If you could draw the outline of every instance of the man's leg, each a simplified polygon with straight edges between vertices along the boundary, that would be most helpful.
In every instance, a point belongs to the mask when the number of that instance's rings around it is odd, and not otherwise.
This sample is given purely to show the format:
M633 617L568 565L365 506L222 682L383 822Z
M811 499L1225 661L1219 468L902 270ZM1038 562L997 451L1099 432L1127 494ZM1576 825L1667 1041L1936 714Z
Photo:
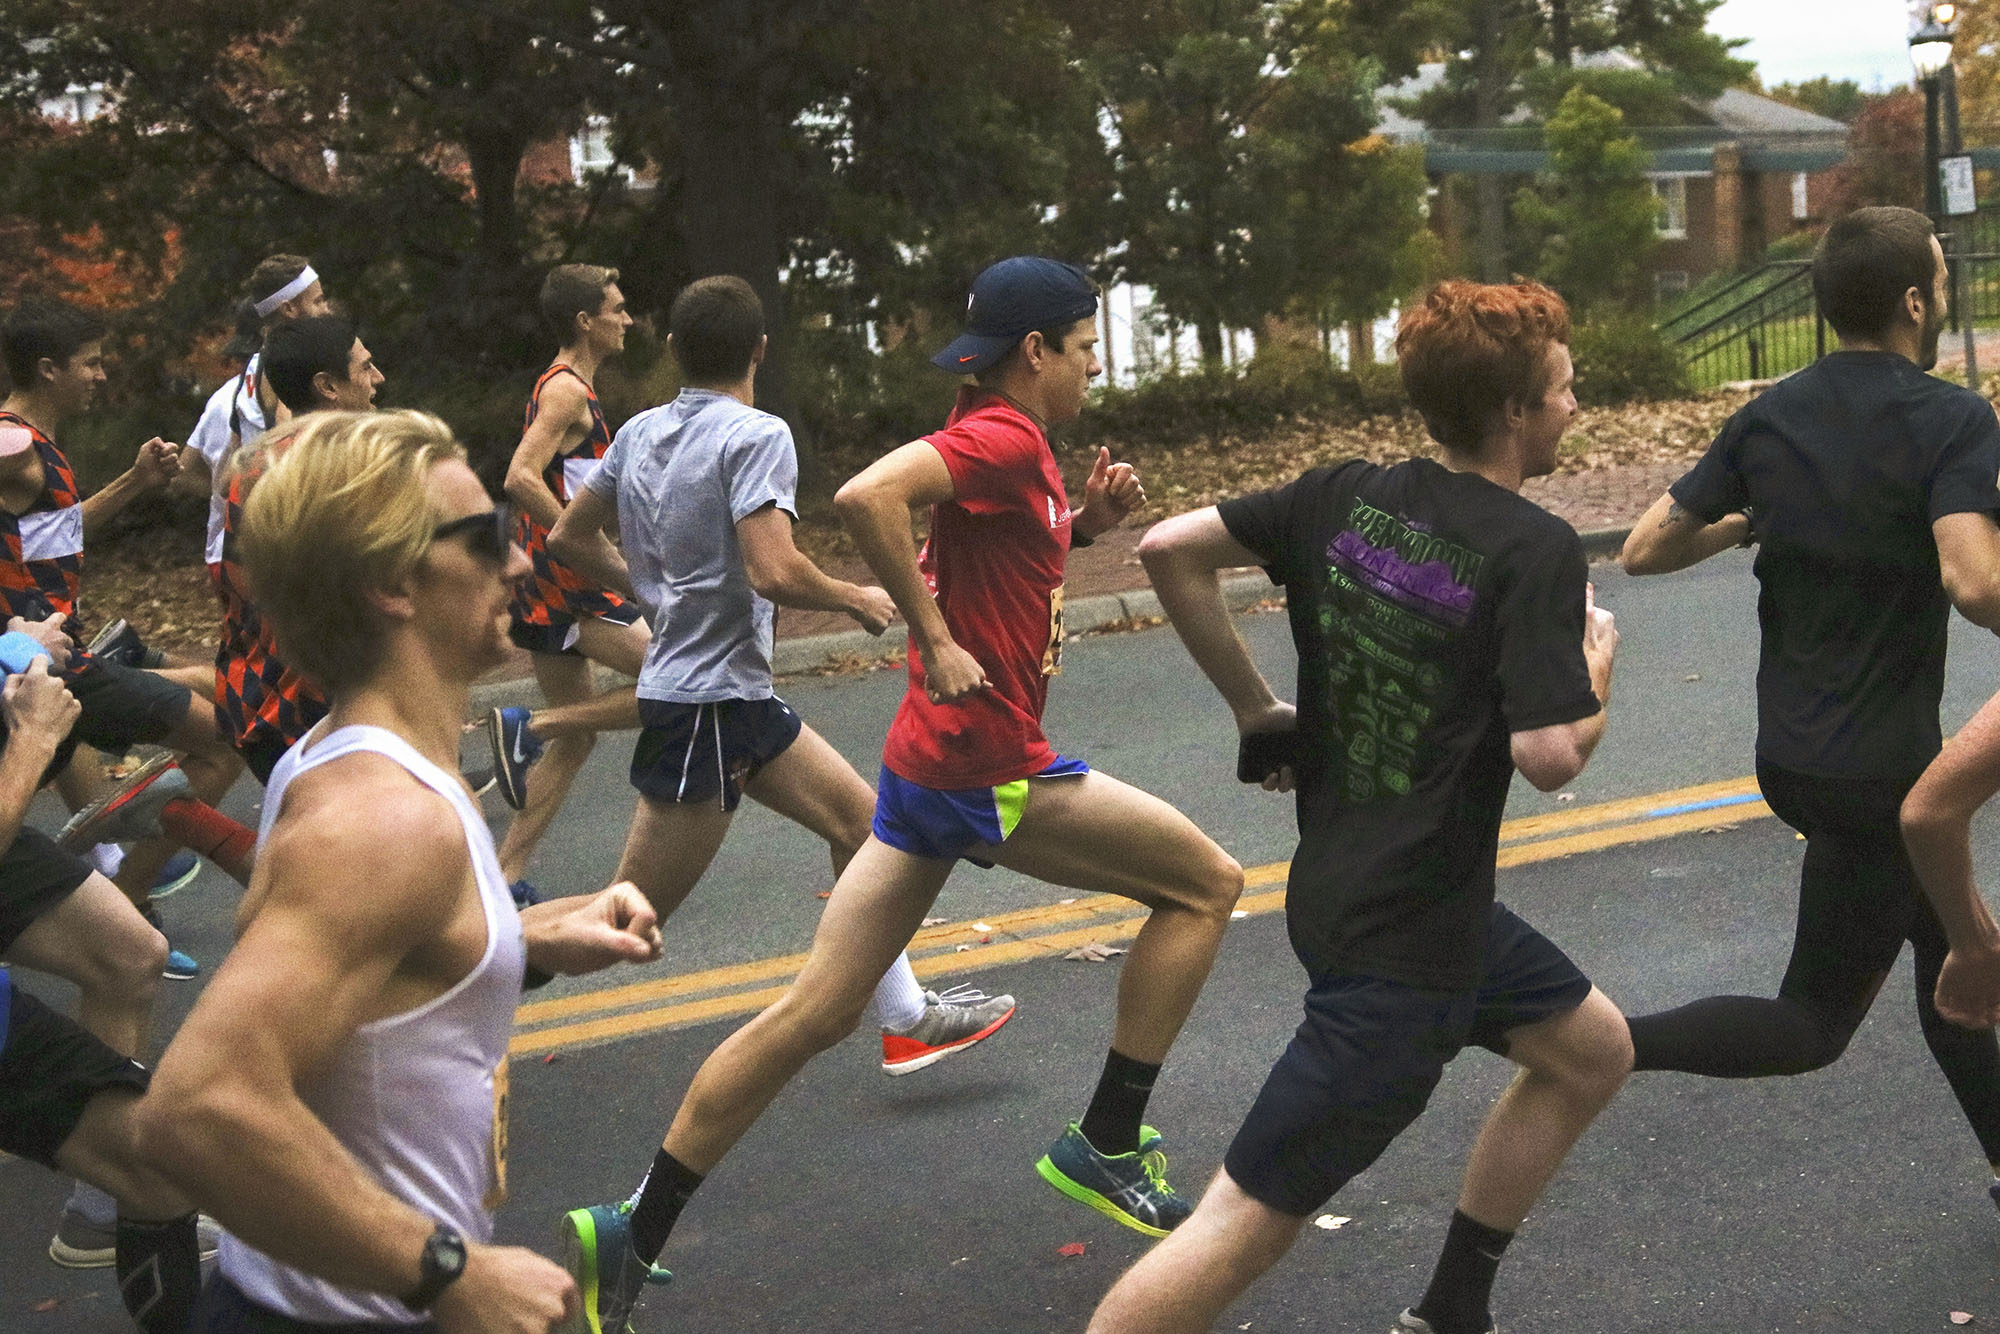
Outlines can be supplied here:
M1102 1078L1078 1128L1091 1149L1110 1158L1140 1149L1141 1122L1153 1081L1202 988L1244 882L1241 867L1181 813L1159 799L1099 772L1079 776L1030 780L1027 806L1011 836L992 855L997 864L1055 885L1129 897L1153 909L1133 944L1120 976L1113 1040Z
M579 733L631 730L640 726L635 692L629 685L597 693L588 690L565 701L549 700L550 707L532 711L530 729L536 737L547 740ZM638 677L652 633L644 618L625 626L592 616L579 622L576 648L582 656L625 677Z
M1197 1334L1212 1329L1225 1308L1290 1250L1305 1219L1276 1210L1245 1193L1224 1171L1219 1171L1191 1216L1129 1269L1101 1301L1089 1325L1089 1334Z
M575 777L595 748L596 732L580 731L544 740L541 755L530 772L526 803L511 821L498 851L501 868L509 884L524 880L532 854L555 819ZM593 696L592 664L583 657L537 653L530 655L534 673L544 699L557 706L583 701Z
M1948 948L1942 925L1927 900L1918 901L1910 934L1915 956L1916 1005L1921 1029L1934 1059L1945 1076L1994 1173L1993 1198L2000 1204L2000 1044L1993 1029L1970 1030L1946 1021L1935 1008L1935 988Z
M138 1057L143 1048L168 946L159 932L144 921L126 898L106 879L93 871L70 895L39 916L7 949L10 962L69 980L79 987L78 1017L82 1027L123 1057Z

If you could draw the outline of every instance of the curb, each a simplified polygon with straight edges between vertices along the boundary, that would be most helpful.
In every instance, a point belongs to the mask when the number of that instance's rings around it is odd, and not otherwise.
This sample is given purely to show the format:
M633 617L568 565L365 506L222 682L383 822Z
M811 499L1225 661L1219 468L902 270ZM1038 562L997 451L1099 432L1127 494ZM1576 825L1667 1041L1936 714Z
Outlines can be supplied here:
M842 659L868 663L903 651L907 645L907 627L899 622L877 637L860 629L781 640L774 647L772 666L775 677L794 676ZM1070 636L1085 633L1118 622L1162 615L1157 595L1149 588L1110 594L1095 595L1067 603L1064 609L1065 630ZM498 707L533 707L541 703L540 692L532 676L475 685L470 696L476 714ZM1246 573L1221 580L1223 599L1233 612L1282 594L1263 573ZM1591 529L1579 534L1587 559L1616 556L1632 527ZM594 673L597 689L604 690L630 683L630 679L600 667Z

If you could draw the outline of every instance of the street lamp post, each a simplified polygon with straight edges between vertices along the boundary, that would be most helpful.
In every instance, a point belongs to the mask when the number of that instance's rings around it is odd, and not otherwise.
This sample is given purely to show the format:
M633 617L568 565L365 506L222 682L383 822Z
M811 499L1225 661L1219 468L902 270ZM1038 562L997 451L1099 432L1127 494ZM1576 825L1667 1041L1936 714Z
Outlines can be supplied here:
M1963 264L1952 261L1961 247L1956 228L1946 228L1947 205L1939 166L1944 157L1962 153L1954 68L1952 58L1958 8L1954 3L1928 4L1923 21L1909 39L1911 61L1926 98L1925 129L1926 209L1946 239L1953 308L1962 335L1968 385L1977 390L1978 378L1975 343L1975 312L1966 305Z

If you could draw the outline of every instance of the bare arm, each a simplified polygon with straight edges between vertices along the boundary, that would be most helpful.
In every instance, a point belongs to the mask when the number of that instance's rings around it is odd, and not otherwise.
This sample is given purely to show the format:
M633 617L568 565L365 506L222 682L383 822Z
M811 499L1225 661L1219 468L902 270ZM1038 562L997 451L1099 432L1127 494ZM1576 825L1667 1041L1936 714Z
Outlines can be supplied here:
M386 1190L305 1106L298 1089L325 1074L340 1047L362 1024L421 1003L437 991L419 977L451 970L448 930L464 908L470 861L456 820L445 803L381 756L346 757L300 779L286 795L286 819L262 850L246 901L247 927L166 1053L139 1115L141 1151L235 1234L276 1259L341 1286L401 1297L418 1286L420 1254L436 1222ZM488 1299L511 1292L533 1310L563 1311L568 1284L560 1269L528 1253L473 1245L464 1277L447 1289L435 1312L446 1329L546 1329L532 1319L498 1318Z
M1594 606L1594 590L1586 586L1586 624L1583 648L1592 688L1600 703L1598 712L1580 720L1511 734L1510 752L1516 768L1540 791L1556 791L1582 773L1607 726L1614 658L1619 638L1612 613Z
M879 634L892 621L896 606L883 588L858 585L830 577L794 545L792 517L773 502L738 520L735 527L749 580L757 593L775 603L792 608L846 612L872 633Z
M1931 526L1938 551L1941 577L1948 598L1966 619L1989 630L2000 632L2000 528L1989 513L1959 513L1938 518Z
M1620 560L1626 572L1637 575L1667 573L1694 565L1728 548L1742 545L1752 536L1749 518L1741 513L1731 514L1714 524L1706 524L1676 502L1670 494L1663 494L1634 526L1625 543Z
M1149 530L1139 545L1139 555L1162 606L1197 666L1216 688L1231 711L1240 732L1281 730L1293 724L1293 707L1278 700L1254 662L1222 598L1218 570L1260 564L1262 559L1233 539L1214 507L1166 519Z
M629 570L622 554L606 535L617 519L615 500L586 484L559 513L547 541L548 550L560 562L628 599L635 599Z
M1952 1022L1975 1028L1989 1027L2000 1020L2000 932L1977 889L1970 843L1972 816L2000 790L2000 695L1986 703L1960 733L1937 756L1905 800L1902 809L1902 835L1920 882L1946 930L1950 951L1937 985L1936 1000L1940 1012Z
M172 481L179 471L180 446L154 437L141 446L133 466L81 503L83 531L87 537L139 495Z
M529 424L509 463L503 488L509 500L544 527L553 529L564 508L545 483L543 473L559 452L583 438L588 429L588 401L580 382L566 375L551 379L542 389L539 409L533 422Z
M4 715L8 735L0 754L0 847L12 843L39 787L43 773L80 714L81 707L59 678L49 676L47 661L38 657L24 673L8 677L0 694L0 715Z
M864 557L902 614L923 657L927 682L934 698L950 701L987 686L984 670L972 656L954 642L918 567L916 545L910 528L910 512L913 507L947 503L956 498L955 485L941 455L928 442L916 441L892 451L843 485L835 497L835 509Z

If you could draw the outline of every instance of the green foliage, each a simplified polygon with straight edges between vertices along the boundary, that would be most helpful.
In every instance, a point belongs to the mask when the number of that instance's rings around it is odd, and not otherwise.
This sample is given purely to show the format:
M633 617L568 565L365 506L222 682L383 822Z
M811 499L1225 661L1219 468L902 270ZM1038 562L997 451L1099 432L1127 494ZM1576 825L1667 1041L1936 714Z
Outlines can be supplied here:
M1864 107L1867 97L1858 83L1851 79L1837 79L1824 75L1801 81L1782 83L1765 90L1767 95L1789 105L1843 122L1852 122Z
M1687 397L1690 392L1688 373L1677 349L1667 342L1649 318L1629 312L1606 310L1592 314L1574 324L1570 348L1576 371L1575 392L1579 402L1593 407Z
M1610 301L1638 302L1643 293L1646 261L1657 242L1657 199L1645 175L1649 157L1626 129L1620 111L1580 88L1572 88L1544 129L1552 167L1535 187L1517 194L1513 215L1523 229L1544 239L1536 275L1563 293L1573 304L1585 309Z
M1130 388L1107 387L1094 393L1089 411L1069 432L1082 444L1102 439L1135 440L1173 444L1199 439L1254 433L1288 420L1310 418L1350 421L1361 413L1362 393L1355 377L1333 365L1329 358L1311 349L1266 350L1239 372L1214 369L1157 378Z

